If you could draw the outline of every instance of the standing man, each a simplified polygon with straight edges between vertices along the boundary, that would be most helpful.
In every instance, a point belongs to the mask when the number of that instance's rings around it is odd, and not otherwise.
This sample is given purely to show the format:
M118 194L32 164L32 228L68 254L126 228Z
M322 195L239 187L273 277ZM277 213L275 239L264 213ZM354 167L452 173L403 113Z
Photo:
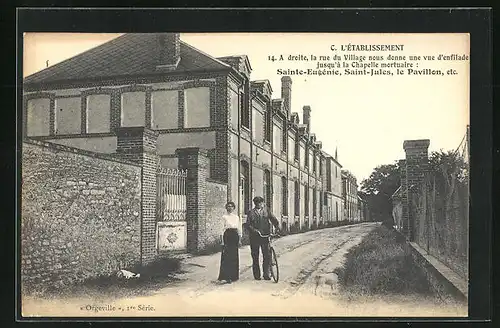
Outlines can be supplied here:
M259 261L259 250L262 249L263 261L263 278L266 280L270 280L270 259L269 238L260 236L268 236L271 232L271 223L275 228L278 233L279 231L279 222L266 206L264 208L264 199L258 195L252 200L255 206L248 214L247 221L245 225L249 232L253 274L255 280L261 280L261 275Z

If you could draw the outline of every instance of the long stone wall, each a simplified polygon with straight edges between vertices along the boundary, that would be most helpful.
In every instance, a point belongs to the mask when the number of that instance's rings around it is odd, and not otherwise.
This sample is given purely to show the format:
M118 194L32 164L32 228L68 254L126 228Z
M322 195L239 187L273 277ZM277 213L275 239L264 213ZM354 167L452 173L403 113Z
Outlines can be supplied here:
M72 148L35 141L25 141L22 147L22 205L20 218L21 224L21 281L23 290L28 292L40 289L55 288L94 277L111 274L121 268L130 268L140 263L141 203L141 167L105 156L100 156Z

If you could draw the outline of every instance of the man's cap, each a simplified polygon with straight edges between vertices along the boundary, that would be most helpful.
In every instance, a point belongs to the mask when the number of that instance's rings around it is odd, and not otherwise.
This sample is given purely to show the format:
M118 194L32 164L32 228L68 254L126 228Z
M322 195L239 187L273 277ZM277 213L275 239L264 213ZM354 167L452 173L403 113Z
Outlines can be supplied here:
M255 196L257 197L254 197L253 202L256 203L263 203L264 201L265 200L261 197L259 196Z

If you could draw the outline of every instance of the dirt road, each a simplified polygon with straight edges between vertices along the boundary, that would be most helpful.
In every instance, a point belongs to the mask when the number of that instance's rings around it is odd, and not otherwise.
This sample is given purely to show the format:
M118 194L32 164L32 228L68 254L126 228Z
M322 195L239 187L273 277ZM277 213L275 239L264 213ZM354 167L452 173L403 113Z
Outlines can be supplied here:
M178 275L180 282L168 285L149 296L120 299L105 298L93 299L40 300L26 299L23 303L24 314L79 316L263 316L402 316L465 315L462 308L437 308L434 301L420 298L410 299L367 299L362 301L350 302L338 294L336 276L333 271L343 263L344 256L350 248L359 243L365 235L376 227L378 223L363 223L363 224L318 230L287 236L274 241L280 268L280 282L253 280L249 245L240 248L240 280L232 284L221 285L216 282L220 260L220 253L211 255L187 258L182 263L183 274Z

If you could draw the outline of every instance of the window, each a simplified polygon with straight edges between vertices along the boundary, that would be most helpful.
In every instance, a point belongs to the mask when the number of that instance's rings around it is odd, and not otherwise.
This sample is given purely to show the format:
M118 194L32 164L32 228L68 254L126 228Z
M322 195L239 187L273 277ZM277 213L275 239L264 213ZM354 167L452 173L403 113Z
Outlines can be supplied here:
M319 200L320 200L319 209L319 216L322 217L323 217L323 205L324 207L323 198L323 192L321 191L319 191L320 195Z
M317 162L317 158L314 154L313 156L313 172L316 172Z
M281 178L282 186L282 214L286 216L288 215L288 188L286 176Z
M281 139L282 141L281 134L282 132L280 128L275 124L273 124L273 149L275 153L278 153L280 151L281 147Z
M272 126L271 113L271 108L269 105L265 113L265 141L271 142L271 130Z
M194 88L186 89L184 97L184 127L188 128L199 127L206 127L210 126L210 88L206 87L200 87L198 88Z
M335 166L335 177L337 178L338 177L337 166Z
M42 98L40 99L32 99L27 101L27 132L26 130L28 136L45 136L49 135L50 131L50 98Z
M295 216L299 216L300 214L300 185L298 181L295 181L294 184L294 196L295 194L294 201L294 210Z
M307 184L304 188L304 199L305 207L304 205L305 211L305 216L308 216L309 214L309 188Z
M305 149L303 145L300 145L300 152L299 157L300 167L303 168L305 167L305 157L306 159L305 153Z
M288 158L288 162L293 162L295 158L295 154L294 139L287 131L287 140Z
M253 139L257 141L259 145L260 144L263 144L264 140L264 127L263 127L265 116L256 108L253 109L252 121Z
M283 122L282 135L281 148L282 152L286 152L287 150L287 143L288 135L286 127L286 122Z
M81 97L72 97L70 98L59 98L55 100L55 115L56 123L55 130L56 134L81 134Z
M339 203L335 202L336 208L336 221L338 221L338 204Z
M250 191L249 170L249 166L248 162L244 161L241 161L240 164L240 203L243 207L241 209L242 213L246 214L249 212L250 208Z
M249 122L250 116L248 103L247 102L247 98L245 93L240 93L239 96L240 107L241 119L241 124L242 126L247 128L248 130L250 127Z
M235 130L237 130L239 125L239 98L238 93L232 90L230 90L230 95L231 115L230 114L231 127Z
M163 90L161 91L156 91L152 92L151 97L151 127L154 129L173 129L178 128L178 90ZM187 94L188 98L192 98L192 94ZM189 101L193 99L188 99L188 106L190 105Z
M313 189L313 217L316 217L317 213L317 190L315 189Z
M271 184L271 174L269 170L264 170L264 197L266 204L268 208L272 208L272 203Z
M86 127L87 133L103 133L110 132L110 117L111 99L110 95L106 94L99 94L95 95L91 95L87 96L87 118Z
M251 117L252 121L251 128L252 126L252 134L254 138L254 139L258 140L257 135L256 137L257 128L256 130L257 126L256 118L258 112L252 105L252 113Z
M300 158L300 148L299 137L300 136L296 135L295 142L295 150L294 157L296 161L297 159L297 162Z
M332 191L332 182L331 167L331 163L329 160L326 164L326 168L327 184L327 189L328 191Z
M121 127L144 126L145 124L145 92L127 92L122 94L121 99L121 105L122 109L121 114Z
M309 165L309 151L308 147L306 147L305 156L305 167L308 167Z

